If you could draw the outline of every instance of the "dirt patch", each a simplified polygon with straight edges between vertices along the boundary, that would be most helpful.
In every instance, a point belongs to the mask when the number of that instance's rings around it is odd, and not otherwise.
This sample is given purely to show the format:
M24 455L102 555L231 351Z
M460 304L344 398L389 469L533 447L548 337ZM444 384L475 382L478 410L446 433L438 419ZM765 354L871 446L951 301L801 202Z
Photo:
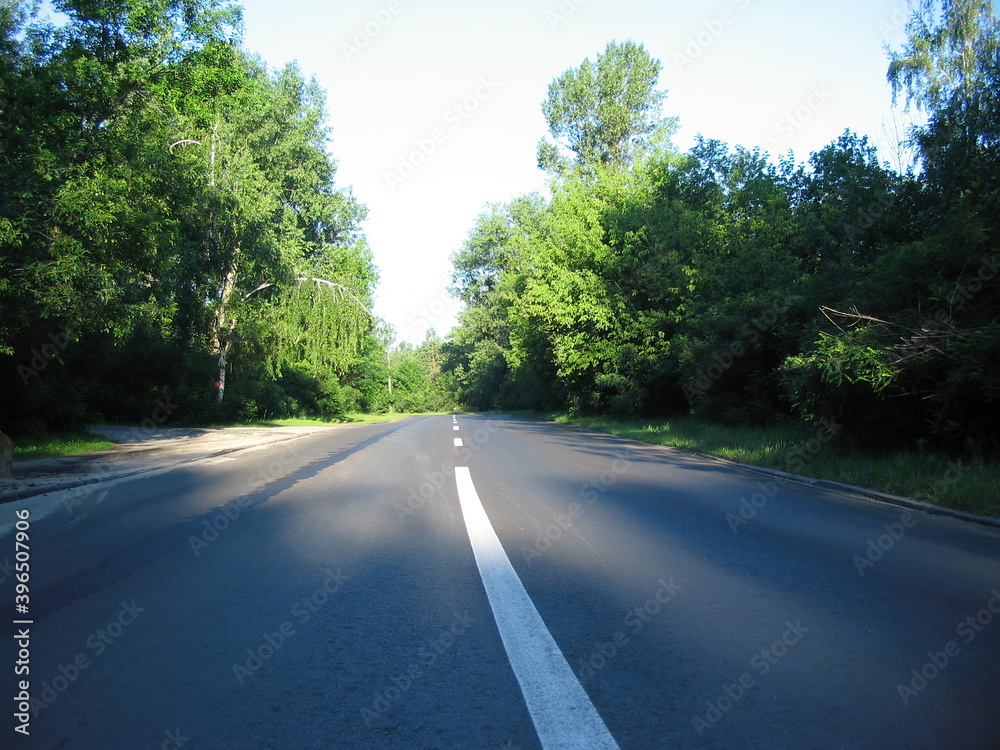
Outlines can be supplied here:
M47 458L14 462L12 478L0 480L0 502L27 497L63 488L185 463L255 446L282 441L324 430L337 429L338 425L255 428L242 427L220 429L198 428L145 428L100 425L90 428L91 432L105 436L116 444L113 449L74 456Z

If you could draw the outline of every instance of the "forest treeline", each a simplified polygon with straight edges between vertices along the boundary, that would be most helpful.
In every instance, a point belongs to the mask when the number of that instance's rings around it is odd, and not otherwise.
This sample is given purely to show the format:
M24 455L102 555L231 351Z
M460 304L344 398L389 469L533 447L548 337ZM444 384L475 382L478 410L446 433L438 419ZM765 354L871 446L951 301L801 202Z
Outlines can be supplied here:
M360 225L366 210L349 191L335 186L336 163L329 153L325 92L292 65L274 71L241 47L241 8L215 0L78 0L54 3L47 17L35 2L0 2L0 427L14 437L101 421L143 421L169 412L172 422L216 421L440 406L438 339L431 337L423 347L391 348L393 333L369 312L378 275Z
M927 116L908 141L916 156L910 170L887 167L867 138L848 132L801 164L703 138L684 154L669 142L677 122L661 114L665 93L657 88L661 64L636 42L610 43L603 53L554 79L542 109L552 134L539 145L539 165L550 174L551 196L528 195L487 209L454 259L454 291L466 303L457 328L444 348L444 364L463 402L477 409L570 410L579 414L672 415L693 413L715 421L758 424L790 419L823 422L847 444L868 448L922 448L1000 456L1000 133L998 25L990 2L978 0L919 1L903 49L889 52L888 75L899 104Z
M1000 452L1000 252L997 241L1000 184L1000 50L997 19L988 0L917 0L904 48L889 53L888 75L900 104L926 117L911 135L913 168L890 169L865 137L847 132L803 164L703 138L683 154L670 143L677 119L664 116L659 62L635 42L616 43L553 81L542 109L551 133L539 146L538 162L550 177L550 195L526 195L486 210L455 257L454 290L466 306L447 342L432 334L420 347L393 344L393 331L370 313L378 274L362 230L365 208L349 190L336 186L324 91L292 65L274 71L241 46L241 8L218 0L84 0L54 2L48 19L34 2L0 3L0 429L16 436L107 420L196 422L396 410L517 408L648 416L693 413L712 420L756 424L788 419L825 422L844 442L867 447L924 447L996 457Z

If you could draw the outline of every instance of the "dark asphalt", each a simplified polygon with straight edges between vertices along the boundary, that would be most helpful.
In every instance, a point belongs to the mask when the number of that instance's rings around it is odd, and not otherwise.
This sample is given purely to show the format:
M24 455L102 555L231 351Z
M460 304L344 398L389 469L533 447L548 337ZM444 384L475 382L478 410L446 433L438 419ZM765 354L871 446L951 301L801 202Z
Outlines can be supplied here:
M316 748L541 748L493 619L459 507L453 466L468 466L482 503L524 587L621 748L999 748L1000 739L1000 531L763 476L714 460L567 427L509 418L458 416L459 430L447 416L343 428L119 484L31 523L30 692L35 704L28 738L15 732L14 699L0 728L0 748L205 748L261 750ZM0 615L6 633L14 633L14 537L0 535ZM9 636L0 657L8 697L15 696L16 642ZM14 505L30 511L42 497Z

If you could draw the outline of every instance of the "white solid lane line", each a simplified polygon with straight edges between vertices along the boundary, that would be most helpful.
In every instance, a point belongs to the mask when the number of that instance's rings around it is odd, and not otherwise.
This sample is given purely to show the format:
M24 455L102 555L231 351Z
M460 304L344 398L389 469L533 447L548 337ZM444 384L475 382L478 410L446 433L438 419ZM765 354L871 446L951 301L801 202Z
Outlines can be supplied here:
M460 504L478 568L507 654L544 750L617 750L618 746L548 630L511 564L482 505L467 467L456 467L455 472Z

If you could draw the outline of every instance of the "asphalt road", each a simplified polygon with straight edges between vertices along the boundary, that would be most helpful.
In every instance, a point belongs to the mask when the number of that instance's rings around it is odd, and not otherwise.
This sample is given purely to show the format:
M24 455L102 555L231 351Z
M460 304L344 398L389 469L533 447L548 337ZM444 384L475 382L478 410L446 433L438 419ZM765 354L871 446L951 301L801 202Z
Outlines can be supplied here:
M0 507L0 615L7 641L0 654L8 699L0 736L3 748L210 748L245 750L324 748L797 748L999 748L1000 739L1000 532L986 527L918 513L759 474L710 459L565 427L512 418L423 417L329 431L103 487L67 503L44 496ZM15 613L15 511L28 511L29 614ZM29 736L17 732L18 679L30 681Z

